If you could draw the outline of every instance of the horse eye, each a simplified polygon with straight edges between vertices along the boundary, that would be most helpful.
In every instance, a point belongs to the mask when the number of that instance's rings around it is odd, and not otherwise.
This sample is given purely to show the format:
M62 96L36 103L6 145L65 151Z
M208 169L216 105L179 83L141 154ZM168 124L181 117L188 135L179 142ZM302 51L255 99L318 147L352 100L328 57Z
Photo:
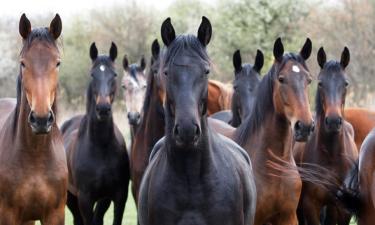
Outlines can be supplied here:
M167 71L164 71L164 75L168 76L166 75L168 75Z
M57 61L56 67L59 67L61 63L60 60L58 63Z
M345 81L345 87L348 87L349 86L349 82L347 81Z
M279 77L278 80L280 83L284 83L285 81L284 77Z
M114 76L117 77L117 73L114 73Z
M210 72L210 70L208 68L206 71L205 69L205 73L207 76Z
M318 87L322 88L320 87L322 87L322 82L320 80L318 83Z
M20 61L22 62L20 64L22 65L20 66L24 68L25 66L24 62Z
M147 85L143 85L143 89L146 89Z
M308 84L311 84L312 80L311 78L308 78L307 81Z

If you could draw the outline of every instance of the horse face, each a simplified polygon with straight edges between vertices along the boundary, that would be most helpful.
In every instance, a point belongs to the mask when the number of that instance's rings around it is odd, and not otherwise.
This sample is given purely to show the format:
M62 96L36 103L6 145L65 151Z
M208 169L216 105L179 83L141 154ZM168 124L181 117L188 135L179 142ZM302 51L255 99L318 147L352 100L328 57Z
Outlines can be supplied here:
M112 103L113 103L117 85L117 75L115 71L114 64L115 59L117 55L117 49L116 44L112 43L109 56L98 56L96 47L94 42L90 49L90 55L93 62L93 65L91 69L91 73L92 79L90 84L91 86L91 90L95 104L96 115L99 120L104 120L110 118L112 114L111 109Z
M145 71L146 63L144 57L142 57L139 64L133 64L129 65L128 60L125 54L123 61L124 76L122 82L122 87L124 91L124 96L127 114L129 124L134 125L139 124L140 120L143 103L145 96L147 85L147 80L144 71Z
M162 35L165 45L168 46L165 58L171 57L162 68L162 72L166 75L166 108L168 120L168 126L172 128L171 135L177 147L184 148L195 147L200 143L202 131L202 117L206 115L207 109L209 64L208 57L201 57L204 55L206 56L205 47L208 43L210 39L212 30L210 22L204 16L198 32L198 38L191 36L181 36L175 39L174 30L168 18L162 25Z
M281 55L281 59L277 52L281 53L274 49L274 53L278 69L277 77L274 81L274 94L273 98L276 112L286 117L288 121L290 121L294 136L295 141L306 141L308 137L314 128L314 123L311 114L307 87L311 82L312 78L307 70L307 68L301 63L308 58L310 54L307 54L306 51L311 53L311 43L308 38L299 55L295 56L300 60L286 59ZM275 44L275 48L281 48L277 46L282 42L278 39ZM306 49L306 45L309 45L308 49Z
M345 103L345 99L347 90L349 83L347 76L345 72L345 68L349 62L349 60L345 64L334 61L333 60L327 63L326 62L326 55L323 48L321 48L318 53L318 62L322 69L321 70L318 77L318 90L321 103L324 113L324 126L327 132L340 132L342 127L343 119L343 111ZM347 58L349 59L349 51L346 47L342 53L341 62L342 62Z
M31 25L27 17L23 14L20 20L19 28L21 36L23 37L24 47L21 54L20 64L21 66L21 77L24 90L29 105L31 110L28 119L28 121L33 132L37 134L44 134L49 132L55 120L54 112L52 110L55 99L58 81L58 76L60 61L60 56L59 51L54 42L60 35L62 27L60 18L57 14L52 21L49 28L40 28L36 31L31 31ZM29 35L33 35L32 32L39 32L42 36L39 38L35 38L31 43L27 43L28 41ZM28 48L24 46L29 45Z
M233 58L233 62L235 70L235 79L233 84L234 92L232 98L232 111L234 115L238 115L238 119L243 120L246 116L250 115L253 103L255 100L257 87L260 82L260 75L259 73L263 65L263 53L258 50L256 59L254 65L247 64L241 65L241 56L239 50L234 53ZM240 124L231 124L234 126L238 126Z

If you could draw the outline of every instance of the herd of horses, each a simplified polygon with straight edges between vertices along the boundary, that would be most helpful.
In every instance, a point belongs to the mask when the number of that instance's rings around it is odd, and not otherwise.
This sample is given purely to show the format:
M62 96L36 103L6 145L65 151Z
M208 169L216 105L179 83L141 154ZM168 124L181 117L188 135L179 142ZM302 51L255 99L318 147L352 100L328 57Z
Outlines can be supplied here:
M273 50L274 60L269 72L261 76L264 59L262 51L257 50L254 64L243 64L240 51L235 51L233 57L234 75L233 88L220 82L209 79L211 61L206 51L213 32L210 21L203 16L197 35L177 35L169 17L161 25L162 48L157 40L152 43L150 64L142 57L139 64L130 64L126 55L122 62L124 73L122 83L131 139L129 155L123 136L114 121L112 107L117 91L117 77L115 65L118 47L112 42L108 55L100 55L94 42L88 50L92 63L86 97L86 112L65 121L60 128L56 123L58 82L60 55L57 41L62 31L62 20L57 13L49 27L33 28L24 13L20 18L19 30L23 43L17 80L17 99L0 98L0 225L31 225L38 220L47 225L64 225L66 204L73 215L75 225L103 225L103 218L111 203L114 203L114 225L121 225L128 194L128 187L131 180L131 190L138 209L138 223L142 225L208 224L289 225L348 224L354 214L360 225L369 225L375 223L375 129L375 113L365 109L344 107L349 81L346 71L350 61L350 50L345 47L339 61L327 59L323 46L318 50L317 61L321 70L317 76L310 74L306 61L312 54L312 41L307 38L299 53L286 53L281 39L276 39ZM315 112L311 111L307 88L314 78L318 80L315 101Z

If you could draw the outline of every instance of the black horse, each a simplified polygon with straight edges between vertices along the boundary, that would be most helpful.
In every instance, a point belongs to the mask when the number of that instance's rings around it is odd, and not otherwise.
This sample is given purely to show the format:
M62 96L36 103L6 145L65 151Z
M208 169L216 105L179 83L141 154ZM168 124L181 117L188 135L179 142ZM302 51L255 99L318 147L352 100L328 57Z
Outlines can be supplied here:
M128 186L130 177L129 170L129 159L127 154L125 142L121 133L113 121L111 106L114 100L117 84L114 64L117 54L117 49L116 44L112 43L109 56L98 56L98 51L94 42L90 48L90 56L92 60L91 77L91 81L87 90L87 97L86 114L82 116L77 116L67 121L63 124L62 129L68 164L69 174L68 196L67 204L74 217L74 224L103 224L103 218L112 200L114 203L114 225L120 225L121 223L128 193ZM94 208L95 203L97 203L95 209L94 213Z
M256 200L256 189L250 160L244 150L232 141L212 131L208 126L206 117L208 92L208 78L210 61L205 49L210 40L212 32L211 24L207 18L203 17L198 32L198 36L188 35L181 35L176 37L174 29L169 18L164 21L161 28L161 35L164 43L167 48L161 63L161 71L166 77L166 99L165 106L166 136L156 144L150 157L150 163L144 175L141 186L138 205L139 221L141 225L198 224L232 225L253 224Z
M263 53L259 50L257 50L255 61L253 65L247 63L242 65L242 61L241 57L240 50L236 50L233 55L234 77L233 86L234 90L232 98L231 107L231 111L227 110L218 112L210 116L212 118L221 120L229 124L234 127L238 127L245 118L250 115L252 108L254 102L256 98L256 91L261 79L260 76L260 72L263 66L264 62L264 58Z

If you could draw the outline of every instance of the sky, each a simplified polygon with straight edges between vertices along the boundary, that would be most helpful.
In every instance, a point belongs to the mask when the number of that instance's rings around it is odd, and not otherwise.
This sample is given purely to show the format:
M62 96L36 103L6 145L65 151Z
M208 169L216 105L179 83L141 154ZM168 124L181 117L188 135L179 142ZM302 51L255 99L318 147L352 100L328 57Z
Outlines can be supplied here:
M46 13L59 13L63 17L68 17L68 16L79 12L86 9L90 9L94 8L98 9L118 3L123 3L132 0L57 0L3 0L0 9L0 16L7 17L19 17L22 13L26 13L26 15L42 15ZM158 9L164 9L168 7L174 0L134 0L138 3L143 4L154 7Z

